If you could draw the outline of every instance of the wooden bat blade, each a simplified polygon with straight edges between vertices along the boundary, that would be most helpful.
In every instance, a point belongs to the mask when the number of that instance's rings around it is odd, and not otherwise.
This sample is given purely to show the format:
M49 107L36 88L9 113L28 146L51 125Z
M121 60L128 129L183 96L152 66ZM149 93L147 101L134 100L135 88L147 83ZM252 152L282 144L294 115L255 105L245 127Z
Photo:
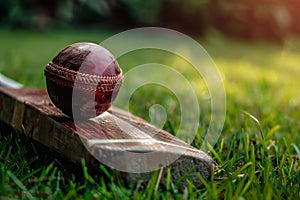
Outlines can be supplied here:
M66 116L52 104L45 90L23 88L21 89L15 89L0 87L0 120L9 125L13 126L21 132L28 135L34 140L57 152L69 160L76 163L80 163L81 158L85 159L88 166L97 170L98 165L95 165L95 159L117 170L122 171L120 176L125 177L125 179L137 181L148 177L154 169L164 168L164 174L169 167L172 172L172 181L176 181L187 178L191 179L196 185L201 185L201 181L196 177L199 172L206 180L210 180L213 174L213 161L207 154L187 144L166 131L161 130L141 119L123 110L113 107L107 112L91 120L74 122L73 119ZM185 181L181 182L186 185Z

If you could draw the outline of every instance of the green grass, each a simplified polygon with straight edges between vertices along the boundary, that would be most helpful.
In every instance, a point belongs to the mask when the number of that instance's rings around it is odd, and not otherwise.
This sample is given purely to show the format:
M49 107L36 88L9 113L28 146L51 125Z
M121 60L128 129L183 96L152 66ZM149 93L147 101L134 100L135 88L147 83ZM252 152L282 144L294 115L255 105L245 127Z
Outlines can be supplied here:
M126 185L121 181L117 180L102 167L105 173L104 177L92 177L87 171L83 160L81 176L71 173L66 173L55 161L45 164L38 158L30 141L19 140L17 133L1 130L0 150L0 197L31 199L35 198L62 199L172 199L300 199L300 172L299 168L300 160L300 88L299 69L300 40L289 38L282 44L275 44L263 42L247 42L225 37L213 32L198 40L205 48L214 60L223 76L227 97L227 113L222 135L210 153L216 164L214 180L210 182L205 182L205 188L196 188L191 184L181 192L169 178L165 187L161 186L155 189L158 173L154 174L152 178L145 187L138 184ZM80 41L87 41L100 42L114 33L108 31L102 32L98 31L82 32L69 31L61 32L57 31L45 32L13 32L3 29L0 33L0 72L21 82L26 86L45 88L45 83L43 73L44 66L56 55L58 51L68 44ZM153 50L135 51L118 59L125 72L137 65L149 62L157 62L171 65L187 77L194 86L198 88L198 96L201 107L200 128L196 137L192 144L199 149L201 145L201 136L210 118L209 100L207 96L207 90L201 78L193 76L194 72L188 63L172 55ZM173 133L179 125L178 101L168 90L150 85L139 89L132 97L130 107L131 111L137 115L149 120L147 108L156 102L168 107L168 122L163 128Z

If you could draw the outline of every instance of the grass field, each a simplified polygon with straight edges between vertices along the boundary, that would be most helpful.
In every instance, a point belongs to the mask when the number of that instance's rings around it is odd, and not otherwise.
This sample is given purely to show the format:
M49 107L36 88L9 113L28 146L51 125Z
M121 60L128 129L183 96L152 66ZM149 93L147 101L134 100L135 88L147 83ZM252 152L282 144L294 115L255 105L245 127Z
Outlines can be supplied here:
M88 173L83 160L82 165L82 178L68 172L56 162L44 162L37 155L31 145L31 141L20 139L16 132L1 129L0 142L0 198L27 199L169 199L300 199L300 76L300 40L293 38L287 38L283 44L277 44L254 41L243 41L226 37L212 31L208 36L197 39L204 47L213 59L218 67L223 78L227 97L227 112L223 132L210 154L215 162L214 181L204 183L204 188L197 188L191 183L183 192L178 189L171 179L166 186L155 187L157 180L157 172L146 186L134 185L125 186L122 181L114 179L112 175L103 168L105 177L91 177ZM79 31L35 32L0 30L0 72L22 83L28 87L46 88L43 72L45 66L62 48L71 43L82 41L100 42L114 33L107 31L102 32L96 31L83 32ZM136 65L154 61L168 65L178 64L176 69L189 78L192 84L198 87L197 94L201 108L200 128L195 139L192 144L199 149L201 145L201 137L209 120L209 99L202 79L193 76L193 70L183 61L171 55L149 50L142 50L121 57L118 61L125 72ZM174 98L169 92L162 88L147 85L145 89L141 88L132 96L130 108L133 113L149 120L147 107L157 102L170 107L170 99ZM168 122L163 128L171 132L177 127L179 122L177 105L175 100L168 112Z

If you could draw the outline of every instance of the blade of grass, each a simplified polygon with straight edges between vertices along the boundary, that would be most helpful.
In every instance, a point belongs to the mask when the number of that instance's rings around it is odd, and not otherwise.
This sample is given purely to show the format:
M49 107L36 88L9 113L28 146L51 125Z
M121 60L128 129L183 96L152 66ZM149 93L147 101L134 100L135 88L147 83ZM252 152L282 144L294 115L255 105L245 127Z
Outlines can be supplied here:
M243 113L250 117L258 126L261 136L263 140L264 141L265 141L265 137L263 131L263 130L260 123L258 119L248 112L247 111L243 111Z
M7 173L8 175L16 184L22 191L29 200L35 200L35 199L32 195L22 183L14 174L9 171Z
M163 170L165 168L161 167L159 171L158 177L156 183L154 193L155 195L157 193L158 189L162 176Z
M254 163L251 162L249 162L247 163L238 169L234 172L232 173L232 177L238 177L239 174L240 176L241 172L242 172Z
M212 195L212 199L218 199L217 194L217 193L214 189L214 188L209 185L209 184L203 177L200 173L198 173L196 174L198 178L199 178L201 182L205 187L210 195Z
M218 154L212 146L208 143L207 146L209 147L210 151L215 157L218 161L220 165L223 165L224 163Z
M100 167L101 171L105 174L103 175L107 176L111 181L113 177L112 176L109 172L104 165L100 165Z
M88 169L85 163L85 161L82 157L81 161L83 173L85 180L86 181L87 181L92 184L96 182L94 180L88 172Z
M300 151L296 144L292 143L291 145L291 147L292 145L295 150L297 154L299 161L300 159Z
M170 170L172 169L168 168L167 170L166 183L166 188L168 192L170 190L171 178L171 171Z

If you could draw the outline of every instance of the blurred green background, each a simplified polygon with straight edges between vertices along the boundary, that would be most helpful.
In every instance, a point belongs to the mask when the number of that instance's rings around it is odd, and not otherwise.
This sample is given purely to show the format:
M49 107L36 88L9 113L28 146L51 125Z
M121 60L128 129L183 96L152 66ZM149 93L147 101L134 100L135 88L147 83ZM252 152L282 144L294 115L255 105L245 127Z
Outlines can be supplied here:
M291 50L298 51L297 43L296 41L300 33L300 1L296 0L190 0L183 1L175 0L46 0L42 1L36 0L1 0L0 5L0 72L5 74L29 86L45 87L40 80L42 77L34 72L46 65L48 61L54 57L60 49L71 43L82 41L88 41L99 43L110 36L127 29L145 26L156 26L174 29L184 33L199 41L214 57L215 61L220 57L232 56L236 59L248 59L247 50L259 48L256 43L265 43L266 48L271 49L270 53L276 49L283 52ZM231 45L222 47L226 35L237 44L233 47L241 48L236 51ZM243 48L243 43L254 42L253 46ZM267 61L261 61L260 65L268 65ZM135 57L146 59L147 56L140 55ZM132 57L125 62L133 62ZM273 56L266 54L264 58ZM233 48L229 52L227 48ZM256 58L260 55L252 55ZM162 63L167 63L161 60Z
M60 170L60 165L53 162L49 165L38 159L33 163L40 162L41 168L27 163L25 154L31 159L34 155L26 153L26 148L16 138L5 139L4 131L0 129L0 197L24 198L24 190L39 198L68 199L91 199L93 194L100 199L106 197L112 199L277 199L299 199L300 184L300 133L300 81L299 77L300 73L300 0L294 0L156 0L0 0L0 73L16 80L28 87L45 88L45 79L43 71L47 63L63 48L72 43L83 41L98 43L119 32L133 28L147 26L156 26L174 29L186 34L198 41L210 55L221 73L226 91L227 112L222 135L210 153L216 165L214 171L215 179L200 189L190 184L188 190L181 194L175 189L159 187L157 194L153 192L155 178L144 188L139 185L128 188L113 179L107 182L102 179L93 183L82 183L73 177L69 179L65 170ZM197 76L192 66L180 57L153 49L144 49L127 54L117 59L124 72L136 66L147 63L158 63L171 66L187 78L196 91L201 110L200 125L192 145L201 149L202 140L211 118L210 95L202 78ZM148 111L150 106L158 103L165 107L168 117L164 129L174 134L180 124L180 107L175 96L168 89L150 85L137 89L131 99L130 111L149 121ZM258 123L242 111L246 111L258 119ZM262 127L263 133L259 130L258 125ZM61 176L67 177L65 183ZM264 133L264 138L259 136Z
M117 29L126 29L141 26L160 26L175 29L185 33L198 35L205 33L207 29L212 27L228 34L249 39L258 38L277 40L282 40L288 34L300 35L300 13L299 15L300 3L298 0L246 0L242 1L238 0L188 0L184 1L176 0L46 0L42 1L36 0L2 0L0 3L0 25L12 28L39 30L70 28L81 28L105 26Z

